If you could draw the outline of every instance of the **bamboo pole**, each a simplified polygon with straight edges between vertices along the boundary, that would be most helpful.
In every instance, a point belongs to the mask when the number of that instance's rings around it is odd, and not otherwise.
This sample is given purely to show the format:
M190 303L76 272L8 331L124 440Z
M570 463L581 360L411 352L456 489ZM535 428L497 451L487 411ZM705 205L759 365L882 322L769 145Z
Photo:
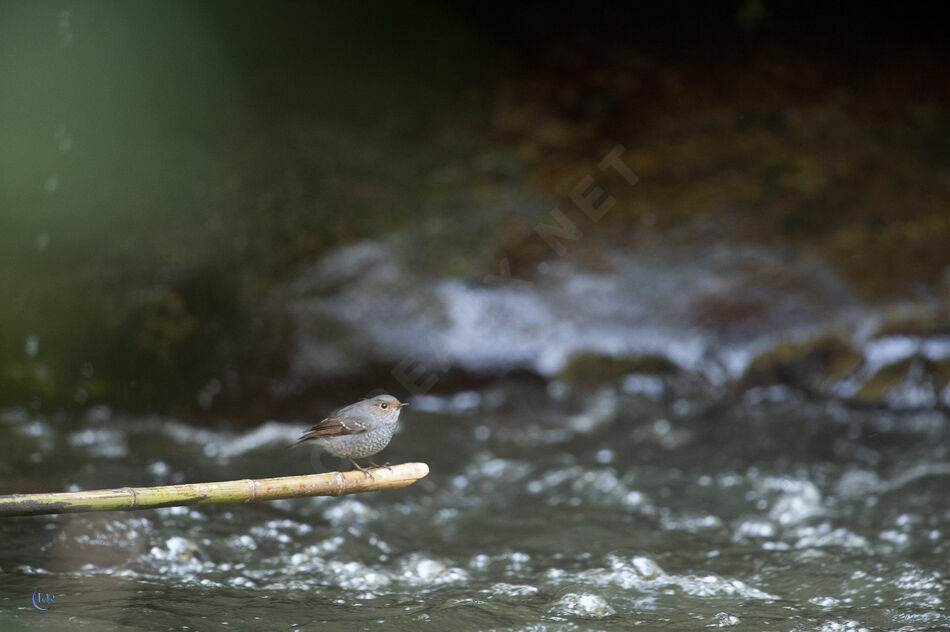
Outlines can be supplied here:
M369 476L359 471L338 472L262 479L245 479L220 482L134 488L130 487L111 489L56 493L16 494L0 496L0 517L102 511L153 509L172 506L248 502L317 496L340 495L404 487L427 475L429 470L425 463L407 463L372 469Z

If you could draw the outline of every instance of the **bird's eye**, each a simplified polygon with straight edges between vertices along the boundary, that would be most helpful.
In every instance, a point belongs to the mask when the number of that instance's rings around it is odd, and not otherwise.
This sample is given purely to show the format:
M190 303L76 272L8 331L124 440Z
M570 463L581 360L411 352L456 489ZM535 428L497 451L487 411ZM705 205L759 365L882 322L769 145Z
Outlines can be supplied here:
M383 402L379 404L382 409L386 409L388 408L388 404L386 402Z

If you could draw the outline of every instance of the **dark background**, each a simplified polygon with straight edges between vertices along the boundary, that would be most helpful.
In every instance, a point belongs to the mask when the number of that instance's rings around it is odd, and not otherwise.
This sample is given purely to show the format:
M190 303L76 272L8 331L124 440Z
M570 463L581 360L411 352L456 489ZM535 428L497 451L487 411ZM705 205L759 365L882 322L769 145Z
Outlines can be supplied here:
M590 231L572 260L582 265L603 248L631 252L649 223L651 243L686 249L706 245L709 236L690 232L699 222L728 227L730 238L829 262L863 307L926 306L928 314L892 328L938 334L946 330L947 270L950 265L950 129L945 6L926 4L748 2L694 3L233 3L5 2L0 4L4 147L0 152L0 280L5 298L0 321L0 403L50 411L112 401L122 407L246 419L307 408L323 398L362 394L372 387L397 388L386 353L319 379L298 370L292 360L298 324L283 310L282 291L304 269L342 245L408 234L416 271L476 282L508 260L516 277L530 279L552 254L530 230L555 205L563 206L572 183L617 142L628 148L641 183L633 193L611 182L618 209ZM702 325L724 333L759 308L743 284L704 313ZM495 365L476 371L454 366L437 387L450 390L512 374L533 376L530 367ZM222 395L205 406L196 394L215 380ZM815 352L838 359L836 342ZM780 379L793 379L799 369L784 367ZM765 282L781 293L786 278Z

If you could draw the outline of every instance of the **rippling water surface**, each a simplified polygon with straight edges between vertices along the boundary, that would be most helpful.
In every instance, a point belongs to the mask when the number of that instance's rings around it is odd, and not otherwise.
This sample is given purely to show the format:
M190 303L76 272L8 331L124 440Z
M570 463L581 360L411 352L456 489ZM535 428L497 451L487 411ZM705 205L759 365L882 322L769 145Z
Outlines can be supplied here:
M937 630L950 628L947 536L950 531L950 463L945 415L938 411L896 413L804 398L783 388L751 391L727 405L710 406L608 389L586 399L573 399L535 385L508 385L479 392L417 399L384 457L393 462L416 460L430 464L430 477L402 490L350 496L148 511L0 520L0 623L3 629L210 629L376 629L627 630L635 627L670 630ZM179 419L126 417L98 408L82 420L35 418L22 411L5 411L1 427L17 454L0 472L21 490L163 484L307 473L334 465L315 451L282 451L304 423L270 422L246 434L198 429ZM30 605L36 590L55 598L44 613Z

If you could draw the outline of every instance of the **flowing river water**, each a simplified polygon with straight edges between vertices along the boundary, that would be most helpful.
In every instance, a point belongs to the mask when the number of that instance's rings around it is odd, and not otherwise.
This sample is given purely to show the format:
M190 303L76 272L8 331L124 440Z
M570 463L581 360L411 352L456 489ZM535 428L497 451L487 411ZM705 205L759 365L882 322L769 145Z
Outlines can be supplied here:
M908 32L906 51L871 29L843 54L753 48L728 56L646 45L684 29L681 8L658 21L638 10L625 15L526 4L457 12L432 2L415 6L282 3L88 3L80 8L15 1L2 7L0 60L12 69L0 105L6 138L0 150L0 284L5 302L0 314L0 492L5 493L160 485L314 473L341 466L313 448L283 449L327 411L382 387L411 404L381 461L428 463L430 476L404 489L348 496L200 507L0 519L0 630L560 630L925 631L950 629L950 284L945 34ZM713 11L698 30L742 41L755 21L805 30L805 24L750 0L735 27L734 7ZM856 31L893 14L821 11L816 32Z
M414 398L396 437L382 456L392 462L425 461L431 475L405 489L359 495L215 506L0 520L0 625L1 629L178 630L397 630L444 629L547 630L709 629L802 631L937 630L950 628L947 534L950 530L950 461L946 415L930 410L902 412L811 398L783 386L753 388L726 404L711 406L637 387L653 378L642 377L580 398L533 380L508 380L474 391ZM34 417L22 410L6 410L2 417L22 486L73 488L165 484L306 473L336 467L316 450L283 451L304 423L270 421L247 433L205 429L173 418L128 418L101 407L79 419Z

